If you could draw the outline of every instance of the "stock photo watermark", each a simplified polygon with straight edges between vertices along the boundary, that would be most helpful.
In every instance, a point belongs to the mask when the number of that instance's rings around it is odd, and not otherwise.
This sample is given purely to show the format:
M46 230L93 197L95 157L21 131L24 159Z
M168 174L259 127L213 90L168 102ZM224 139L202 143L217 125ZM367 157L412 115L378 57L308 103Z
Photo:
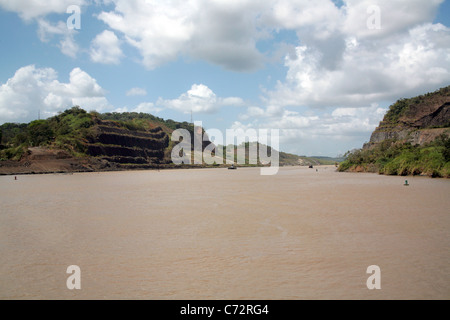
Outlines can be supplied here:
M380 290L381 288L381 270L379 266L375 265L370 265L367 269L366 273L372 275L366 280L366 285L369 290L375 290L373 289Z
M69 290L81 290L81 270L79 266L75 265L70 265L72 266L67 267L66 273L71 275L67 278L66 285Z
M366 12L367 12L368 17L366 23L368 29L371 30L381 30L381 8L377 5L372 5L368 7Z
M376 5L369 5L366 11L368 17L366 21L366 25L369 30L379 30L382 28L381 23L381 10L380 6ZM70 15L67 20L67 28L71 30L75 29L80 31L81 27L81 10L80 6L76 5L70 5L65 12Z
M76 265L67 266L66 273L71 275L66 279L66 285L67 289L72 290L81 290L81 268ZM367 268L366 273L370 275L366 281L366 285L369 290L381 290L381 270L379 266L375 265L372 265Z
M68 18L66 24L68 29L71 30L80 30L81 28L81 9L78 5L72 5L67 8L66 12L67 14L71 14Z
M279 168L279 129L248 129L244 131L243 129L227 129L225 133L218 129L213 129L203 130L202 122L195 122L194 127L194 132L192 135L187 129L177 129L172 134L171 141L177 143L172 150L171 157L172 162L177 165L185 164L190 165L200 165L204 163L208 165L219 164L256 165L262 165L261 170L261 175L277 175ZM223 145L227 146L224 148L210 141L210 137L214 137L214 142L218 141ZM254 143L244 144L249 140L258 141L258 143ZM210 142L210 144L204 148L204 142Z

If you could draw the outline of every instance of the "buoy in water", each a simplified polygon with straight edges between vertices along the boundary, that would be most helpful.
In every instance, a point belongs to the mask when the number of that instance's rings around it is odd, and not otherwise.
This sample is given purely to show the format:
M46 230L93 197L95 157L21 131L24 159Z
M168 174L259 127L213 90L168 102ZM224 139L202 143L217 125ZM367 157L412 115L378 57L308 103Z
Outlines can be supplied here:
M408 180L405 180L405 182L404 186L409 186Z

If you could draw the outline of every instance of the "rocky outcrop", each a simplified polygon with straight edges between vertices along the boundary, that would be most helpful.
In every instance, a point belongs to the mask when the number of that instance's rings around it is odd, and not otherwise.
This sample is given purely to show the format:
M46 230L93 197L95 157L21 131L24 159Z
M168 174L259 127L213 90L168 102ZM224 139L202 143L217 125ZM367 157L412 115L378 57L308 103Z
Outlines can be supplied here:
M431 142L441 135L450 135L450 87L446 87L432 93L409 99L403 99L396 102L390 109L371 136L370 142L364 146L367 148L387 140L398 140L410 143L414 145L421 145Z
M410 122L410 126L418 128L440 127L443 126L449 127L450 125L449 121L450 117L450 97L446 97L448 101L443 104L435 110L431 109L428 113L426 113L418 119L411 123Z
M399 140L403 141L408 142L414 145L422 145L431 142L443 134L450 135L450 128L435 128L433 129L405 129L398 131L376 131L372 134L369 145L372 144L377 144L382 142L385 140Z
M192 147L199 145L204 150L211 143L207 137L202 138L203 129L185 122L181 123L170 120L160 119L148 114L137 113L109 114L88 113L78 107L74 107L54 117L31 124L3 124L0 129L4 144L0 144L0 174L19 174L65 172L103 171L137 169L155 169L176 167L171 158L172 147L177 143L170 141L170 135L177 129L184 129L190 133ZM200 134L194 136L194 130Z
M114 121L102 121L95 129L95 133L91 135L86 145L87 149L86 153L91 156L98 157L111 162L126 164L143 164L160 163L164 161L165 150L169 145L169 135L159 127L146 131L133 131L115 126Z

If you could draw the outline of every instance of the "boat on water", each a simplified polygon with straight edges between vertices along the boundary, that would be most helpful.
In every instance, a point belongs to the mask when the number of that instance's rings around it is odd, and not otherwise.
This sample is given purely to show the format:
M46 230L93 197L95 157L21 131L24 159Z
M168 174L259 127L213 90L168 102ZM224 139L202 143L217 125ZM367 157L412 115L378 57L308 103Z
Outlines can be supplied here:
M227 168L230 170L234 170L238 168L233 164L229 167Z

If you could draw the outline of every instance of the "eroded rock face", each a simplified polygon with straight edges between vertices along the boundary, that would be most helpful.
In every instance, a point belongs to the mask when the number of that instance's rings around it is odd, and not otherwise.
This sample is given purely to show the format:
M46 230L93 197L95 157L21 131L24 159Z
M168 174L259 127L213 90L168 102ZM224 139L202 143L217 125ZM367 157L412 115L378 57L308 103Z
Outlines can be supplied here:
M150 163L158 163L163 161L165 149L169 146L169 138L168 134L158 127L148 131L133 131L116 127L105 121L99 124L96 129L96 134L92 137L87 145L87 154L96 157L101 157L110 162L139 164Z
M401 131L379 131L373 133L370 140L370 144L374 144L381 143L382 141L391 139L398 140L402 140L410 143L414 145L422 145L434 141L435 139L443 134L450 136L450 128L436 128L434 129L405 129Z
M398 140L402 140L406 139L410 132L410 130L405 129L407 130L393 131L377 131L377 130L373 132L370 139L370 143L374 144L376 143L380 143L385 140L393 139Z
M434 111L425 115L414 122L412 126L419 128L437 127L442 126L449 126L450 112L450 102L446 102Z
M431 142L439 136L443 134L450 135L450 86L433 93L410 99L404 100L404 105L397 110L400 113L397 119L392 120L387 113L383 120L373 133L367 146L383 142L385 140L391 139L404 141L416 145L421 145Z

